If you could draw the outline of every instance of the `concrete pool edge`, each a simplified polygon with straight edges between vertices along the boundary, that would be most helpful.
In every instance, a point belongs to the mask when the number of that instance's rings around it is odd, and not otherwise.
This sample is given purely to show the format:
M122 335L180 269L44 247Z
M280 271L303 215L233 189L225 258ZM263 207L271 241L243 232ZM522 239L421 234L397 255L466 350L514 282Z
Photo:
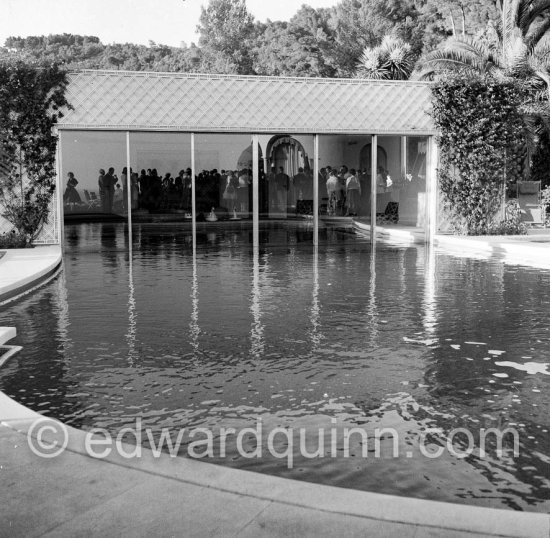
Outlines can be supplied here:
M544 537L550 536L550 516L546 514L519 512L454 504L352 490L303 482L229 468L182 457L173 458L163 453L157 458L150 449L141 448L141 458L127 459L116 451L99 460L88 455L85 448L86 432L66 426L68 444L64 453L59 456L61 462L69 455L76 456L82 476L72 473L75 482L85 482L86 467L99 463L94 472L98 481L102 481L103 473L110 474L114 466L123 470L122 479L132 484L136 478L147 481L147 475L160 480L156 486L160 488L184 488L214 490L231 505L237 499L242 508L257 501L271 506L290 507L299 511L293 516L301 521L300 528L305 535L311 535L307 529L314 530L313 522L308 522L317 513L330 514L331 519L337 519L345 530L347 519L362 520L366 528L375 528L385 535L385 530L399 530L402 536L412 535L420 529L442 536L459 531L462 535ZM28 433L38 420L45 420L43 416L13 401L0 392L0 429L5 433L6 429L16 432L18 458L26 460L28 467L33 467L33 479L41 482L41 487L55 490L55 484L50 484L40 476L40 469L45 476L50 460L39 458L28 449ZM73 520L75 525L80 525L78 518L70 516L62 523L70 528ZM42 435L42 442L53 442L55 437L45 431ZM106 512L101 517L109 517L109 509L107 504L98 510ZM136 448L125 444L126 453L131 453ZM193 507L186 504L186 510L192 511ZM262 527L259 513L258 526Z
M62 250L60 245L49 245L47 246L37 246L31 249L11 249L4 251L5 255L0 258L0 305L10 302L27 293L32 292L34 288L43 284L56 273L62 262Z
M550 536L550 515L544 514L512 511L453 504L332 487L233 469L186 458L172 458L166 453L157 459L149 449L142 449L143 457L129 460L115 453L103 460L94 459L85 452L84 443L87 433L67 426L68 436L67 454L77 463L72 483L64 486L77 494L91 468L105 482L115 467L121 472L122 482L127 481L129 491L136 480L148 482L154 477L159 491L174 490L183 498L186 491L205 492L205 496L197 496L196 502L204 505L206 497L216 497L211 518L221 517L220 505L226 510L239 510L250 515L246 524L239 530L259 533L268 528L276 514L294 510L291 520L296 524L303 535L319 535L319 522L326 516L339 524L341 529L361 528L377 535L388 535L417 536L431 533L435 536L477 535L482 536ZM15 483L4 489L5 495L17 495L18 488L34 492L33 484L39 483L41 488L53 491L59 486L56 479L48 481L52 461L35 456L29 448L27 435L33 424L43 416L19 404L0 391L0 440L8 438L15 448L9 455L4 448L5 468L0 467L0 477L11 467L24 475L20 480L23 484ZM95 527L88 528L78 511L73 514L55 504L55 498L46 497L33 500L48 504L45 512L52 517L58 513L63 522L56 522L60 529L93 531ZM116 520L108 502L94 506L95 513L100 512L104 522L111 518L116 529ZM131 517L141 510L139 504L130 498L125 506L131 510ZM32 510L27 507L21 517L32 524ZM203 522L195 519L196 531L204 530ZM3 339L7 340L13 336L13 331L6 331ZM36 277L35 284L45 276L42 270ZM185 510L192 512L192 506L186 505Z
M512 265L520 265L543 269L550 269L550 257L548 253L550 246L550 229L544 234L517 236L461 236L438 234L434 236L434 245L443 252L455 256L482 259L491 259ZM376 235L380 240L394 243L417 244L425 244L425 232L419 228L389 225L391 226L377 226ZM354 219L353 224L355 230L363 235L370 234L370 223Z

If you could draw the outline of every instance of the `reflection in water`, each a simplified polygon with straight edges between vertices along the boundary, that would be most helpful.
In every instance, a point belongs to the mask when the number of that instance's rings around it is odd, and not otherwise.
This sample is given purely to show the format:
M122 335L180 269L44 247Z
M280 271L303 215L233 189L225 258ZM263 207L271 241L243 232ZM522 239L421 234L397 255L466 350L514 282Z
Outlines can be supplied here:
M310 316L311 322L311 327L310 336L313 350L316 350L321 343L322 337L320 322L320 312L319 289L319 248L317 244L313 248L313 275L312 298L311 312Z
M376 344L378 333L378 325L379 317L376 300L376 260L377 244L375 241L372 245L370 253L370 269L369 290L368 313L368 324L370 331L370 338L372 345Z
M264 345L263 338L264 328L262 323L261 304L260 268L260 261L259 244L253 245L253 267L252 278L251 311L253 320L251 330L251 356L257 360L261 359L264 352Z
M0 372L0 388L26 405L80 427L105 427L115 434L140 416L158 438L161 428L202 427L254 427L260 416L265 428L305 428L308 452L316 448L320 428L364 428L369 434L369 443L353 440L349 459L336 447L337 458L306 458L299 455L299 443L294 445L295 467L290 470L277 458L243 459L229 446L227 458L213 459L227 465L345 487L488 506L549 511L550 379L543 366L550 362L550 273L500 265L496 262L454 258L416 246L392 246L379 242L373 250L365 240L332 229L322 232L318 249L292 235L293 224L262 225L260 249L250 247L250 228L242 223L230 229L219 227L216 240L201 229L198 241L182 226L152 224L136 226L134 238L142 246L126 259L124 225L84 225L66 229L81 240L66 250L64 275L0 313L0 324L17 325L22 350ZM475 438L475 453L462 460L447 453L436 460L419 455L419 440L429 427L442 432L433 436L433 447L444 446L449 432L458 427L470 428ZM521 456L496 458L494 442L485 458L479 456L479 428L501 425L517 428L521 441ZM394 428L399 434L400 458L386 457L393 439L383 440L381 458L374 457L372 443L375 428ZM465 442L458 436L453 443L459 451ZM368 458L361 457L366 445Z
M197 265L196 244L196 240L194 240L193 245L192 277L191 298L192 310L191 315L189 338L194 354L194 358L197 359L199 350L199 337L201 333L199 325L199 293L198 278Z
M52 285L55 287L56 292L52 296L55 310L58 312L57 321L59 338L64 352L68 352L73 347L73 343L70 337L69 332L70 319L69 312L69 306L65 271L61 271ZM67 360L70 360L69 356L67 354Z
M133 366L139 357L136 348L137 316L133 272L133 250L130 242L130 246L128 254L128 331L126 335L126 339L128 346L128 361L130 366Z
M427 337L433 337L435 333L437 321L436 316L436 280L435 282L436 266L435 251L434 246L431 244L425 248L425 260L424 269L425 287L423 304L424 316L424 329Z

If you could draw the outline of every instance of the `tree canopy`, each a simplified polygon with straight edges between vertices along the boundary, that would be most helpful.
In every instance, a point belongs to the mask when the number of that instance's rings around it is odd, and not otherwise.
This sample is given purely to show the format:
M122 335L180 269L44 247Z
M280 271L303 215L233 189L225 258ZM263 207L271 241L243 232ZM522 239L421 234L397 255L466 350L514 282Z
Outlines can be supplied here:
M344 0L332 7L315 9L304 3L288 22L276 21L257 22L247 9L245 0L210 0L202 10L198 30L200 35L198 46L184 44L179 48L151 42L146 46L127 43L104 44L97 37L68 34L8 38L0 51L0 58L15 58L40 65L56 62L70 68L125 69L131 70L189 72L196 71L247 74L338 77L350 77L355 75L358 63L365 49L380 46L386 35L401 39L410 45L414 59L434 49L455 31L462 32L463 22L466 34L475 36L489 21L498 19L493 0Z

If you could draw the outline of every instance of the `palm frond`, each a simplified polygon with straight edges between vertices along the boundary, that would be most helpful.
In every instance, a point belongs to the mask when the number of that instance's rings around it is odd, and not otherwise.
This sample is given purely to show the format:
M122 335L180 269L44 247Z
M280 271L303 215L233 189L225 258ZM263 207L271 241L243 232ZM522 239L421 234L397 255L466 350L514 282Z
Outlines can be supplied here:
M482 46L471 39L454 39L447 42L444 48L433 52L427 55L419 64L419 71L424 72L425 70L443 73L446 71L456 71L465 70L487 75L492 74L501 70L501 66L493 60L493 56L488 48Z
M550 28L550 18L544 20L538 24L532 25L528 33L525 38L526 44L529 51L532 51L537 45L545 36Z
M502 53L503 57L503 67L511 72L523 69L526 63L526 59L528 54L528 49L518 29L516 29L511 35L509 40L504 45Z
M444 43L443 50L461 50L467 53L479 56L487 56L492 53L489 48L478 40L474 38L465 37L463 38L452 38L448 40Z
M534 24L539 17L550 12L550 0L535 0L531 2L525 2L519 20L519 26L525 29L524 35L528 32L529 28Z
M502 22L503 42L506 43L510 37L515 28L518 28L519 17L519 13L524 3L527 3L527 0L503 0L502 5Z

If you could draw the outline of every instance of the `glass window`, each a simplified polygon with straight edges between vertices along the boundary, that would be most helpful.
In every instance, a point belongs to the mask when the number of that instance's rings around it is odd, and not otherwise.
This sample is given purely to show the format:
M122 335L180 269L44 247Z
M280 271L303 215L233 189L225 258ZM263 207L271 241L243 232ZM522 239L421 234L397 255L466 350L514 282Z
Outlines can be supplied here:
M382 225L387 224L396 224L401 221L402 206L402 198L401 179L404 168L403 163L402 148L403 138L399 136L377 136L378 150L377 171L376 181L377 185L377 222Z
M355 135L321 135L319 139L319 212L322 217L370 216L371 164L371 137ZM379 155L386 162L386 152L379 146Z
M310 135L280 135L260 136L260 145L263 157L263 168L260 172L260 212L264 218L294 218L298 215L313 215L313 171L314 137Z
M197 220L237 220L252 218L252 173L253 169L251 135L231 134L195 134L196 194L196 200Z
M406 137L406 167L405 174L401 177L399 182L401 202L400 207L400 223L411 226L424 227L426 220L426 167L427 159L428 137Z
M124 214L121 178L123 169L126 165L126 134L118 132L96 131L68 131L62 130L60 134L62 157L60 165L63 193L63 203L65 216L77 214Z
M135 215L147 220L147 215L170 215L171 220L191 220L191 135L187 133L131 133L130 140L130 149L132 168L132 194L131 198L132 208Z

